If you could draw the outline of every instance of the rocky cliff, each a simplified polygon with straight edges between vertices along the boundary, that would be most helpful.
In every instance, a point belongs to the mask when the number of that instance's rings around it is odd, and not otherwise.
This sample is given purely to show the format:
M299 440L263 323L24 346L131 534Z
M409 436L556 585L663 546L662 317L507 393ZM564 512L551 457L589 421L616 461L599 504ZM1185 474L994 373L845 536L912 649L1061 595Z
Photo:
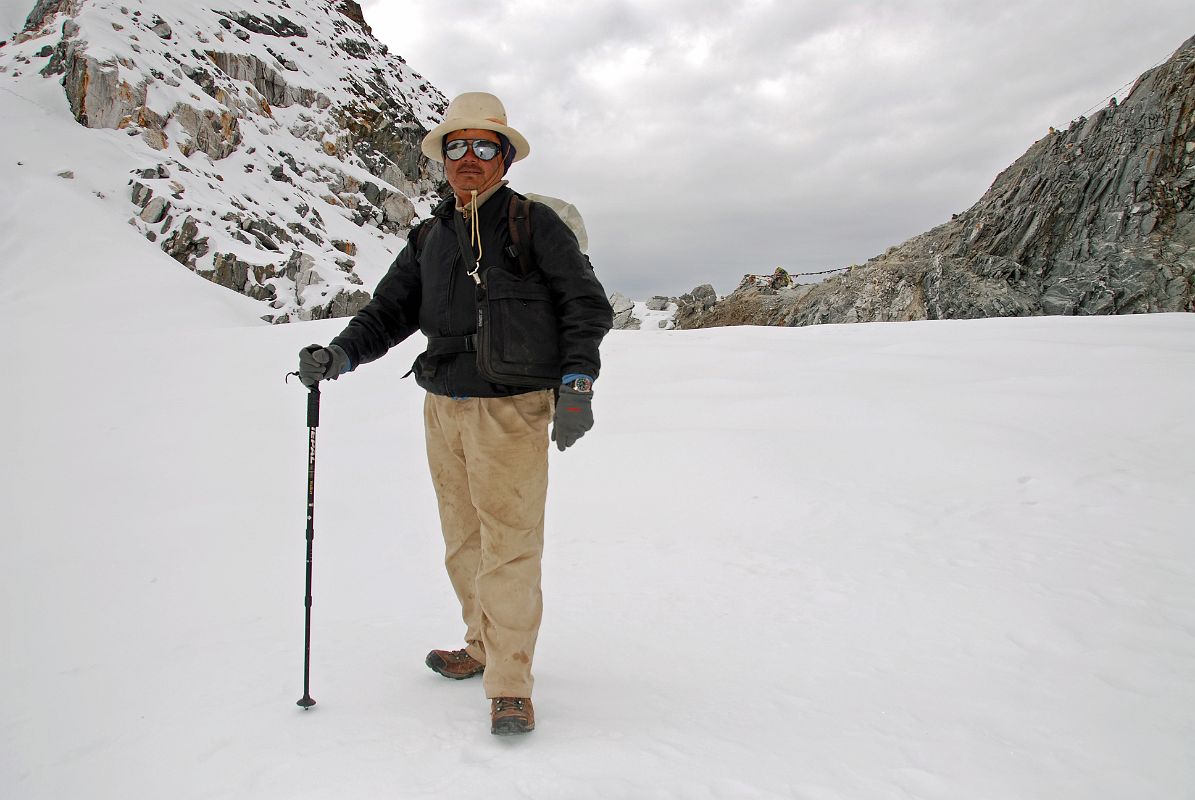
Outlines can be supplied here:
M1006 316L1108 314L1195 310L1195 198L1195 38L1191 38L1164 64L1140 76L1126 100L1072 123L1066 130L1052 130L999 176L979 202L955 218L833 278L811 286L778 287L751 279L722 301L681 303L676 326L686 328L741 324L777 325Z
M374 37L354 0L124 0L38 0L22 29L0 48L0 81L59 80L72 117L83 126L126 134L127 186L112 188L129 202L129 222L143 233L148 246L159 248L201 276L262 301L264 318L276 322L351 314L368 300L368 291L420 215L428 213L443 184L442 167L421 157L418 142L443 114L445 98Z

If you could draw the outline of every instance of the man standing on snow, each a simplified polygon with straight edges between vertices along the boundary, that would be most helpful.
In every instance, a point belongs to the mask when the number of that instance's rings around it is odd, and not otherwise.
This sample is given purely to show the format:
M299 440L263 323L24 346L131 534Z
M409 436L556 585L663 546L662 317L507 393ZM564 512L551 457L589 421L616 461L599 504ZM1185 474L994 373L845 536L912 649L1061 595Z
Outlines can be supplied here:
M427 391L424 410L427 453L446 545L445 565L461 606L466 629L464 649L429 653L425 664L446 678L465 679L482 673L494 734L526 733L534 728L532 661L542 614L540 582L548 469L549 420L552 438L562 452L592 427L592 388L600 370L599 344L612 325L612 309L573 233L549 207L536 203L525 206L503 178L511 164L529 155L527 139L508 125L504 105L490 93L465 93L450 102L444 121L423 138L422 151L444 165L453 193L415 230L366 305L328 346L311 345L300 352L300 377L308 387L374 360L419 329L428 337L428 348L411 367L417 383ZM496 376L489 355L515 360L514 371L554 378L521 380L504 371ZM484 312L491 344L478 335L478 319Z

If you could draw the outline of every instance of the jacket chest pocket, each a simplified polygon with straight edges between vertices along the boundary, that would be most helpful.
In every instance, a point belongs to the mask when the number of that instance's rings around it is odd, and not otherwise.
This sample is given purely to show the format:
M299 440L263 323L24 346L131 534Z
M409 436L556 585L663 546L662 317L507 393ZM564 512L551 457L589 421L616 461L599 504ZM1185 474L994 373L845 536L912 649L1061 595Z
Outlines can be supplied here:
M486 286L478 292L477 312L478 366L483 375L493 382L520 386L555 387L561 379L558 322L554 303L548 288L538 283L521 280L502 270L491 270L486 274Z

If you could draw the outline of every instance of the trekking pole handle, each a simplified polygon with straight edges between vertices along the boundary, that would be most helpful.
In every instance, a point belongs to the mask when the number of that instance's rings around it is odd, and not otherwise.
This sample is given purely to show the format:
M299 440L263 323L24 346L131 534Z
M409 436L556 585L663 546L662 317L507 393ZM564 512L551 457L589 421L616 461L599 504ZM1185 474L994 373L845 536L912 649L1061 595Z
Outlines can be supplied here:
M320 391L317 383L310 386L309 391L307 409L307 427L316 429L319 425L319 413Z
M316 429L319 425L319 392L318 382L308 387L309 391L307 411L307 427ZM293 376L298 377L299 372L291 372L286 374L286 382L289 382L289 378Z

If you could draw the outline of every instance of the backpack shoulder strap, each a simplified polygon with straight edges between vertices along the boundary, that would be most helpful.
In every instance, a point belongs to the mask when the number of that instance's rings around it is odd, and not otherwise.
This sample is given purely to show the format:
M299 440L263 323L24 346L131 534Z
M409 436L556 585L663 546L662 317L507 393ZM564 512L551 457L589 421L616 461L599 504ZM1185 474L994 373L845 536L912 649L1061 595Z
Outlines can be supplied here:
M423 250L427 240L433 228L432 224L436 218L432 217L419 223L416 231L415 250L417 257Z
M516 193L512 193L508 208L508 223L512 244L513 254L519 262L521 274L525 276L531 272L533 268L531 253L531 238L530 213L532 201Z

